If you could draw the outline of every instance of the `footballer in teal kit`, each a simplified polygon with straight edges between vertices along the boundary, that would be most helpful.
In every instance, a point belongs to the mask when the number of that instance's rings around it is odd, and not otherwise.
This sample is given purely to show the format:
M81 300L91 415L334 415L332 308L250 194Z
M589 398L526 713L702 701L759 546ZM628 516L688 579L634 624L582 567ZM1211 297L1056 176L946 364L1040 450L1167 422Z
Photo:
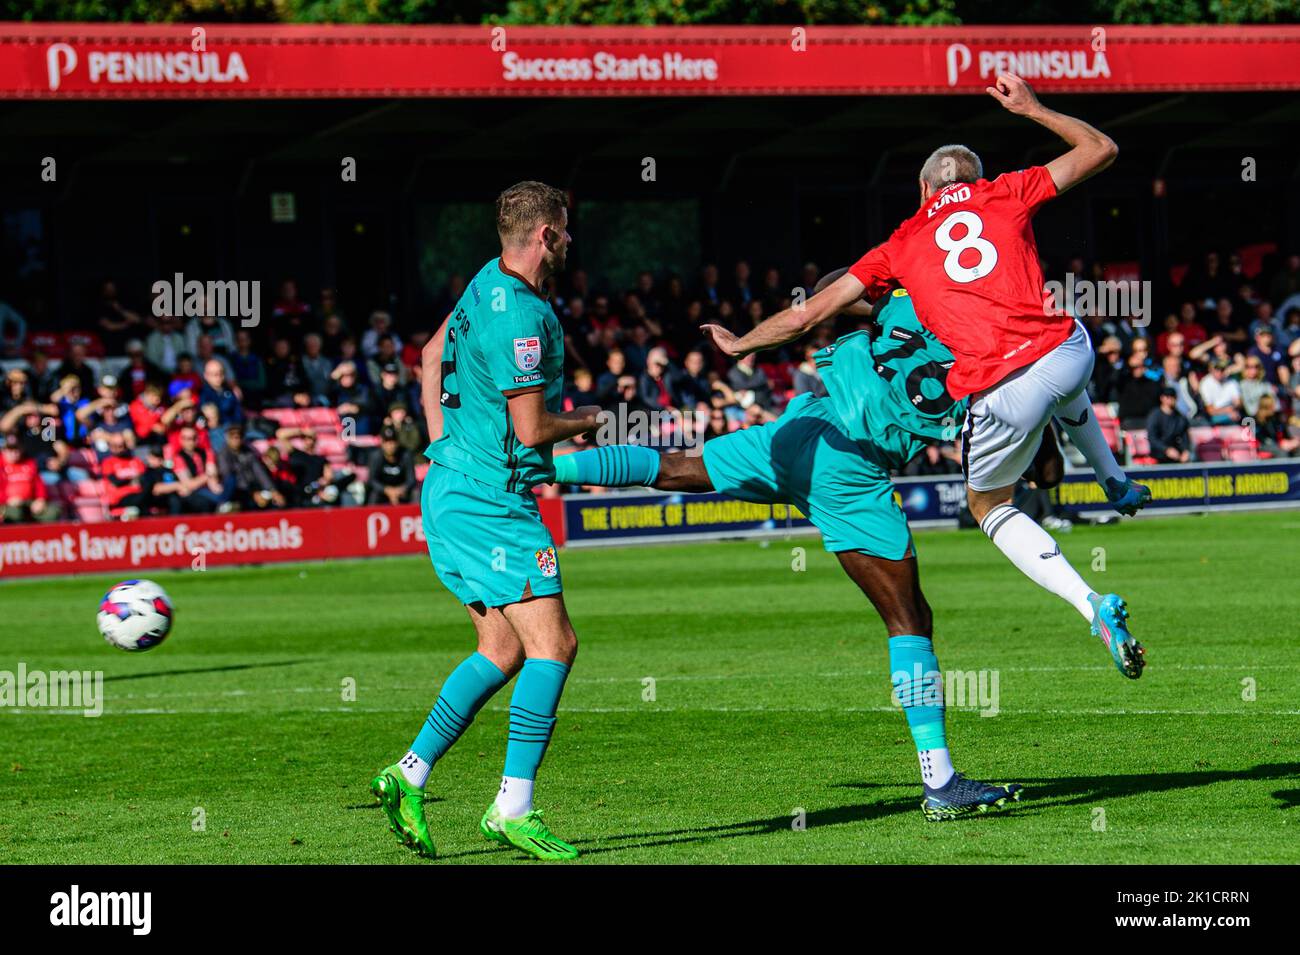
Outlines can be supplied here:
M579 851L553 834L533 804L534 781L555 726L558 703L578 645L563 599L559 563L552 537L542 522L532 487L553 481L552 444L596 428L597 406L560 412L563 383L563 336L558 319L541 291L544 281L564 267L569 240L566 194L542 183L525 181L499 195L495 214L503 252L480 269L422 355L422 402L432 442L425 453L431 463L421 494L423 528L437 577L466 608L477 635L477 649L448 676L433 707L405 756L373 777L371 787L400 843L427 857L436 854L424 810L425 787L433 765L454 744L489 698L518 674L510 705L509 732L501 788L479 823L484 837L542 859L574 859Z
M927 820L939 821L1001 807L1020 798L1021 786L980 783L954 770L946 741L942 678L931 641L931 611L920 589L915 551L904 513L896 500L890 471L900 469L929 442L955 439L966 416L966 399L953 399L945 384L954 356L918 320L906 290L896 289L874 309L874 328L848 334L814 356L828 393L826 398L805 394L793 398L778 421L718 437L704 444L702 454L662 454L645 447L613 445L565 456L556 461L556 479L562 483L620 486L644 485L667 491L720 492L748 502L794 504L821 531L824 544L871 601L887 626L892 684L909 724L920 762L924 795L922 808Z

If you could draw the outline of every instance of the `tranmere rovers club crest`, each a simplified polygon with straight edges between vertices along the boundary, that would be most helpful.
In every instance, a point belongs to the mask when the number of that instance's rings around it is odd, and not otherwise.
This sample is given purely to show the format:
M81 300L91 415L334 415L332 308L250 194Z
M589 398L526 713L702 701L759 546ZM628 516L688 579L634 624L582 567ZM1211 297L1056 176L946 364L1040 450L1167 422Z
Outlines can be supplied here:
M539 366L542 354L540 338L534 337L514 339L514 351L517 367L524 372L532 372Z
M537 563L544 577L551 578L556 576L558 572L558 565L554 548L550 546L537 550L535 555Z

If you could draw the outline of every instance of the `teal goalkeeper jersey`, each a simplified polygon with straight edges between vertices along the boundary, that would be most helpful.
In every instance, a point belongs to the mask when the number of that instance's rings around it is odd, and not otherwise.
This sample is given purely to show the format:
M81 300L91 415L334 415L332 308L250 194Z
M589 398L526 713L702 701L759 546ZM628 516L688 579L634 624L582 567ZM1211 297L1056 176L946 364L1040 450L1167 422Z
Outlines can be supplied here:
M504 393L541 386L548 411L557 412L562 408L564 344L561 326L549 303L519 276L505 271L499 258L488 262L471 280L456 305L445 331L441 369L442 435L425 450L428 459L493 486L521 494L553 479L552 448L529 448L517 440Z
M865 330L851 333L816 353L815 360L834 408L850 436L873 447L884 465L899 470L928 444L956 439L966 416L967 400L954 400L946 389L946 377L954 362L953 354L919 322L907 291L896 288L877 317L879 329L874 339Z

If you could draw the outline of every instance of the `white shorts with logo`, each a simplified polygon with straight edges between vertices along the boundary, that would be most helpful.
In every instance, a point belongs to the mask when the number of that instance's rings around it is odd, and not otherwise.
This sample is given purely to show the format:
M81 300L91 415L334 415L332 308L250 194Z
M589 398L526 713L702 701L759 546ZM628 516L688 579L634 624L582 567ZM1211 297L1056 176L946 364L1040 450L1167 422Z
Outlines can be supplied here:
M977 491L989 491L1015 484L1031 466L1040 444L1043 429L1061 407L1074 401L1085 392L1093 370L1094 356L1089 338L1082 325L1076 321L1071 335L1055 349L1028 365L1017 370L992 387L972 397L963 433L963 459L969 489Z

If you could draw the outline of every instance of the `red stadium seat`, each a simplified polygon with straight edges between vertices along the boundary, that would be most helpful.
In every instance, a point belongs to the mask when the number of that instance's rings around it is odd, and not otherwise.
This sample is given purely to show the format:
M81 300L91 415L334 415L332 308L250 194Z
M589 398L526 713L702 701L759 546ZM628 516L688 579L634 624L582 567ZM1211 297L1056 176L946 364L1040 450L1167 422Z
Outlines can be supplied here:
M1237 440L1225 443L1225 459L1233 462L1260 460L1258 442L1253 439L1248 440Z
M1122 450L1122 434L1119 422L1115 418L1104 422L1099 421L1099 425L1105 439L1112 452L1119 454Z
M332 464L347 460L347 443L336 434L328 433L320 433L317 439L317 453L331 460Z
M74 509L78 520L85 523L100 523L106 521L108 517L103 502L94 498L79 498L74 501Z
M335 432L341 431L342 425L339 414L336 409L330 408L312 407L299 410L299 417L302 427L323 431L327 430Z
M288 408L267 408L262 411L261 415L282 427L293 427L297 426L297 417L298 413L296 409Z
M1147 430L1133 430L1124 433L1128 449L1129 459L1132 464L1145 465L1154 464L1158 461L1152 454Z
M103 342L96 333L89 331L70 331L63 334L63 340L65 351L70 350L73 345L81 344L85 349L88 357L101 358L105 356L106 352Z
M26 344L26 351L29 358L39 351L52 359L60 359L65 356L66 348L63 337L55 332L33 331L28 334Z

